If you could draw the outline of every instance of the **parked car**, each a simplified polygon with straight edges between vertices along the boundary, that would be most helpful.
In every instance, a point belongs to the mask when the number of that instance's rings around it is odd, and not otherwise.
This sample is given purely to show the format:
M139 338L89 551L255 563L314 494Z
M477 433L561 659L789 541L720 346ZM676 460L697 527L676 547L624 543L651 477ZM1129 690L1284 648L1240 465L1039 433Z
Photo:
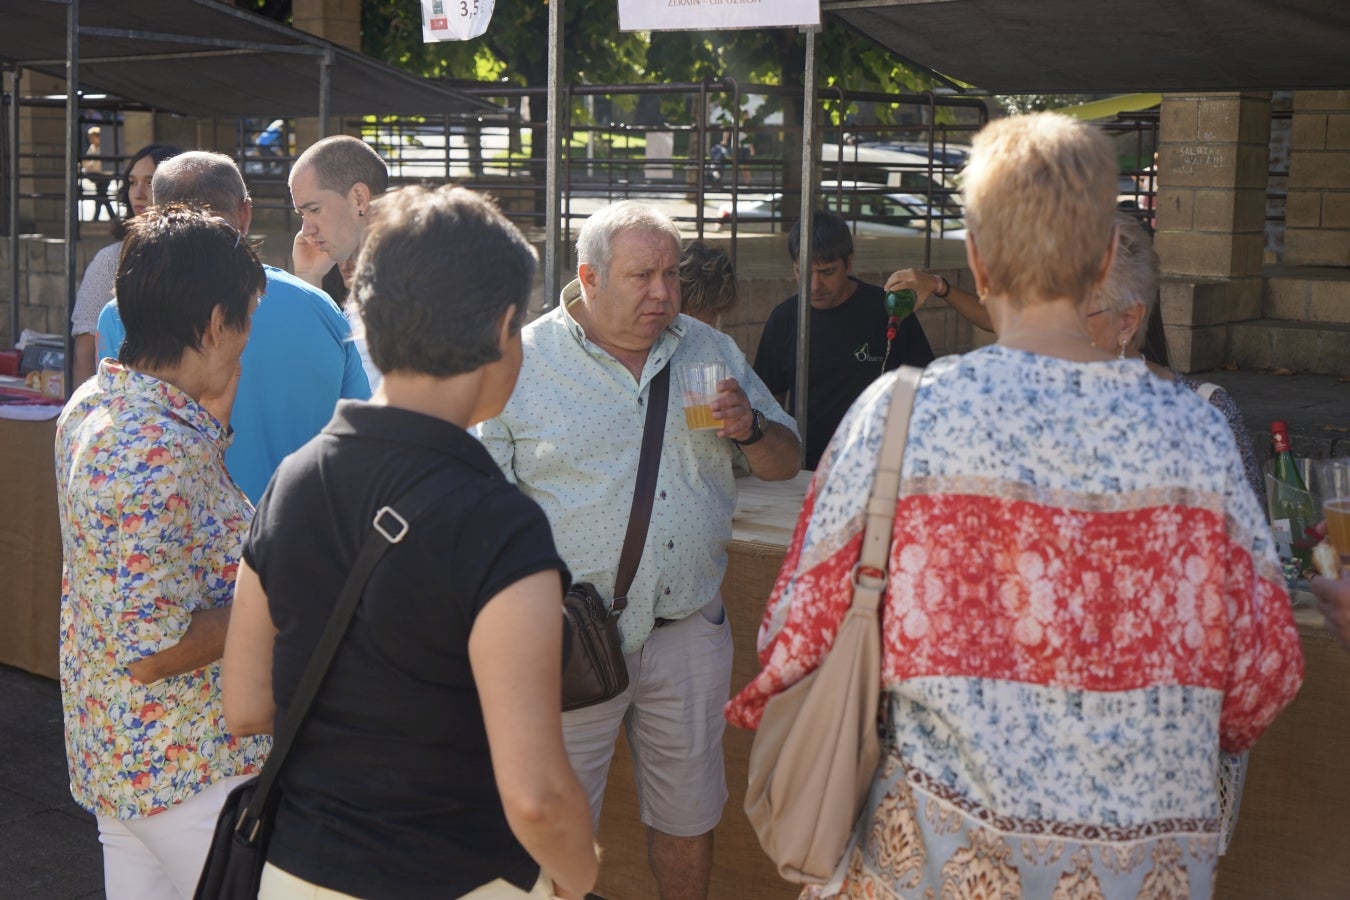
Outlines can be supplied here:
M959 215L959 205L955 200L958 188L956 171L935 159L931 161L927 156L891 149L882 149L872 145L842 145L826 143L822 145L820 156L820 177L827 181L873 183L906 193L933 197L949 210L949 214Z
M951 170L963 169L969 158L970 148L964 145L935 143L932 154L935 161L942 166ZM928 155L928 144L923 141L864 141L857 145L870 150L897 151L918 156L925 159Z
M886 190L884 186L870 183L826 181L820 185L820 206L837 212L852 224L856 233L920 237L930 232L939 239L964 240L966 232L964 221L951 213L939 214L937 204L930 222L928 201L920 195ZM767 197L739 200L735 205L725 204L718 208L716 226L720 230L727 230L735 222L738 231L773 231L777 222L783 230L799 217L797 208L784 209L782 192Z

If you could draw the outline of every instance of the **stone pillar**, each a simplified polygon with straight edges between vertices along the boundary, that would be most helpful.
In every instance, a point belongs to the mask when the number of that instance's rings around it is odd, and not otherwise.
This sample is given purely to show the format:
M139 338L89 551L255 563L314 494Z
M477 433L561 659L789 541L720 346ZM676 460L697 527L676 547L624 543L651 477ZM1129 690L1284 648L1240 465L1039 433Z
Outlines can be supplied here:
M1161 309L1173 365L1181 371L1199 371L1223 364L1228 354L1228 323L1261 317L1265 198L1267 184L1271 98L1265 93L1164 94L1160 125L1156 247L1161 260L1162 280Z
M309 34L324 38L349 49L360 50L360 0L292 0L292 15L294 27Z
M360 22L361 12L361 0L292 0L292 21L297 29L326 39L342 46L359 52L361 40ZM296 119L294 128L297 152L301 152L319 139L318 118ZM335 117L329 122L328 134L336 133L338 121Z
M1296 91L1294 95L1284 262L1291 266L1350 266L1350 91Z

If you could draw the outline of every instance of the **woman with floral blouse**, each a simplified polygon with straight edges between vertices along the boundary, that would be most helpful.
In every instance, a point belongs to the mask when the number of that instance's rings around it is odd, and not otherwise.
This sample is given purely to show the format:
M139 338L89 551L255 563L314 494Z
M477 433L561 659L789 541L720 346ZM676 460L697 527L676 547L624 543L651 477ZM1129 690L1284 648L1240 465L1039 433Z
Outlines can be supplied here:
M220 662L242 537L253 510L224 467L223 454L232 437L229 419L251 316L266 283L257 255L225 220L186 207L171 206L148 211L129 225L115 283L127 335L119 361L103 360L96 375L77 389L57 423L56 462L64 563L60 671L71 794L96 817L104 849L105 891L109 900L176 900L191 897L220 806L234 783L258 769L269 745L265 739L235 739L226 728L220 700Z
M964 179L970 269L998 336L997 344L929 364L918 386L904 455L881 618L882 754L863 813L831 883L811 889L821 897L1183 898L1212 896L1219 843L1218 755L1249 748L1299 689L1304 664L1273 542L1223 416L1188 390L1151 374L1140 358L1121 358L1118 344L1094 345L1086 315L1115 255L1113 148L1101 134L1064 116L1039 114L1001 119L977 134ZM813 481L759 633L762 671L728 706L731 722L754 728L768 700L812 671L828 651L850 598L848 573L859 560L864 514L895 378L887 374L860 397L836 431Z

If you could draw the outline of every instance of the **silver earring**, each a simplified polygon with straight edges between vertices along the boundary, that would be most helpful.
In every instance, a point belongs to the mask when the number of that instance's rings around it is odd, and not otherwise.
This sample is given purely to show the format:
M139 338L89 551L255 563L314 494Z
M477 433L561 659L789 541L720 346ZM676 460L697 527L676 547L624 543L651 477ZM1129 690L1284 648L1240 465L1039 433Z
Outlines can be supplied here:
M1120 340L1119 349L1119 354L1118 358L1125 359L1126 353L1127 339L1123 336Z

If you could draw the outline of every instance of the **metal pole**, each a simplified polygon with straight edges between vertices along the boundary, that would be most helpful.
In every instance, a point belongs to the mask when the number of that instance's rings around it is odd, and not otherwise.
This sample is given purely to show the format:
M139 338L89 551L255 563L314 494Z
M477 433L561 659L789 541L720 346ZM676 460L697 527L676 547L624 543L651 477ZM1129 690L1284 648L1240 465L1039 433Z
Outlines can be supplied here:
M798 335L795 385L793 391L794 411L802 438L801 448L804 459L807 442L808 377L810 305L813 259L813 218L816 183L815 148L815 125L817 100L816 36L820 27L805 27L806 45L802 126L802 170L799 214L800 238L798 261Z
M330 88L331 68L333 61L333 56L331 48L326 48L326 52L319 58L319 114L318 137L322 139L328 136L328 126L330 99Z
M561 277L562 249L560 239L561 205L560 152L563 124L563 17L565 0L552 0L549 4L548 69L547 79L548 99L546 167L545 243L544 274L544 306L550 308L559 301L562 286Z
M79 20L79 0L68 0L66 86L66 154L65 286L67 302L63 329L65 369L64 378L65 394L68 398L76 386L72 384L74 357L70 323L76 296L76 244L78 236L79 192L80 182L78 172L80 147L77 138L79 130L78 24Z
M738 188L740 175L739 146L739 138L741 99L740 83L734 79L728 78L723 80L732 86L731 110L732 124L730 154L730 171L731 175L730 206L732 211L731 224L731 252L730 257L733 269L738 266L737 248L739 244L738 237L738 228L739 192Z
M698 169L696 173L696 200L697 236L700 241L704 238L705 206L706 202L705 191L705 176L708 170L708 155L709 149L707 121L708 115L708 81L705 77L699 88L697 110L698 123L695 133L695 139L699 145L697 154L691 153L690 156L698 161ZM736 263L732 261L733 270Z
M11 345L19 339L19 323L20 245L19 234L20 149L19 127L21 123L19 106L22 69L16 66L11 74L9 151L10 167L9 200L9 247L11 298L9 316Z

